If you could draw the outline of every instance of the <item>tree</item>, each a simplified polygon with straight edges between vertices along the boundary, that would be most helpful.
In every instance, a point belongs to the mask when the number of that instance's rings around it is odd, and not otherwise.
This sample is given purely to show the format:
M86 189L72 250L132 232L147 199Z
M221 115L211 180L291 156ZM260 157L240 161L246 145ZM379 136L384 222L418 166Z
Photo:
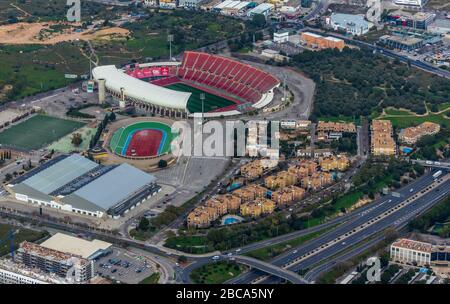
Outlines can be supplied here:
M116 119L116 114L114 112L111 112L110 116L109 114L109 120L111 121L115 121Z
M145 217L142 217L138 225L138 230L145 231L147 231L149 228L150 224L149 220Z
M12 179L12 175L9 173L8 172L5 176L5 181L10 181Z
M180 255L178 258L178 263L186 263L187 261L187 257L183 255Z
M74 146L79 147L81 144L83 140L81 134L79 133L74 133L72 136L71 142Z
M257 14L253 15L252 21L255 26L255 27L259 28L263 28L266 24L266 17L262 14Z
M167 167L167 161L162 159L158 162L158 166L159 168L163 168Z

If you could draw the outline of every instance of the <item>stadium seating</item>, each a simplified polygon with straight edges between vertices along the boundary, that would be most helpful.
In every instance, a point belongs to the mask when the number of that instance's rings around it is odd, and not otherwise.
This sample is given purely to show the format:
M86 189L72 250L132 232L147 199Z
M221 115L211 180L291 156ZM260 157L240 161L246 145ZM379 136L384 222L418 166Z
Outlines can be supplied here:
M197 52L185 52L181 66L178 70L177 76L183 80L194 82L215 88L243 99L248 102L255 103L261 98L261 96L271 90L279 84L279 80L267 73L249 65L238 62L231 59L205 53Z

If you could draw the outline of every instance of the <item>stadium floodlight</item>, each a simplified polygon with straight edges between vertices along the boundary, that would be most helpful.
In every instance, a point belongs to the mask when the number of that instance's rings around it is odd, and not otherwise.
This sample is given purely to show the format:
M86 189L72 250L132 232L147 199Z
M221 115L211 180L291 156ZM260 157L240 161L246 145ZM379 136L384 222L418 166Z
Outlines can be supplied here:
M173 34L169 34L167 38L167 40L169 43L169 61L172 61L172 50L171 45L174 39L174 35Z

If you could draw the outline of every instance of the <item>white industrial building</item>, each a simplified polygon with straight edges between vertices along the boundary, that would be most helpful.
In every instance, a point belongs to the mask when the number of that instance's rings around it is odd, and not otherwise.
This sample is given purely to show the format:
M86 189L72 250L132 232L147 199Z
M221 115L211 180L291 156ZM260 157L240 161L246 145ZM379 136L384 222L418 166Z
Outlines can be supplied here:
M421 242L405 239L400 239L392 244L390 248L390 254L391 260L401 263L410 264L417 264L418 266L431 265L431 252L432 248L431 244L427 243Z
M330 17L326 19L327 24L333 28L336 31L340 30L356 36L363 35L369 31L369 23L365 20L363 15L355 15L349 14L333 13Z
M413 6L422 7L429 1L427 0L395 0L394 3L398 5L409 6Z
M221 14L226 15L235 15L243 13L248 7L248 4L249 6L250 2L245 1L227 0L225 1L220 3L213 7L213 10L219 11Z
M248 11L247 14L248 17L252 17L255 15L261 14L267 17L272 10L274 9L274 5L269 3L262 3L260 4L254 8Z
M60 156L50 161L12 181L6 188L19 201L26 202L36 206L49 207L72 213L100 218L106 215L116 218L139 205L151 196L160 191L160 187L156 183L155 177L125 163L120 165L102 166L78 154Z

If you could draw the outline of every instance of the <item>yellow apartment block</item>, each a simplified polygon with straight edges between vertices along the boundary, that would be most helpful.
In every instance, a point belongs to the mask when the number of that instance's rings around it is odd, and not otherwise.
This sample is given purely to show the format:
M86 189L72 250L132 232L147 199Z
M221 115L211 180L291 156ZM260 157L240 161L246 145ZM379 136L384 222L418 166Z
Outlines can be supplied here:
M273 212L275 208L275 204L276 203L271 200L263 198L260 198L252 202L245 203L240 206L240 212L242 216L257 217L261 216L263 214L269 214Z
M319 161L322 171L332 171L336 170L343 171L347 170L349 166L349 159L344 155L337 156L339 157L334 156L326 158L320 158Z
M256 160L249 163L242 166L241 165L240 171L241 169L241 175L247 178L253 179L262 176L263 172L264 171L263 166L260 160Z
M324 172L318 172L311 175L313 176L303 178L301 182L302 187L306 189L309 189L316 190L329 184L332 182L332 176L330 173Z
M372 154L377 156L384 155L388 155L388 156L396 154L396 143L392 137L393 133L392 123L388 120L373 120L371 127L371 150Z
M399 135L399 139L403 142L409 144L414 144L422 137L426 135L433 135L439 132L440 130L440 125L435 123L429 122L423 122L423 123L417 126L418 127L413 127L402 129Z
M209 199L205 204L205 206L213 208L216 210L216 214L219 216L221 216L227 213L228 213L228 207L226 202L223 202L215 198L211 198L213 199Z
M211 218L211 210L206 210L204 206L203 208L202 206L194 209L194 211L193 211L188 214L187 221L187 226L190 228L204 228L209 227L210 223L215 219Z
M352 133L356 133L356 127L354 123L349 123L331 122L319 121L316 130L318 132L335 132Z
M265 186L273 190L279 188L283 188L297 183L297 175L293 173L291 173L287 171L282 171L277 174L273 176L270 176L265 179Z
M228 211L229 212L234 212L238 210L241 204L241 198L240 198L237 196L229 194L224 194L226 195L220 195L216 196L216 199L222 202L226 203Z

